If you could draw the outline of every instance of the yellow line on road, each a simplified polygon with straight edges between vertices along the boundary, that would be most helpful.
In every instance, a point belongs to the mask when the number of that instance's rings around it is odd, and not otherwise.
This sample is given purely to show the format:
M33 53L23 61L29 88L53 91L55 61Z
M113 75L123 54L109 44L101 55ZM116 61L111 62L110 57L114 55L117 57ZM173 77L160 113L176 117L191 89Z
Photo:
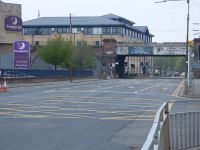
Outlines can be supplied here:
M48 118L48 115L26 115L18 114L16 115L15 113L14 117L17 118Z
M153 120L154 118L154 116L123 116L121 117L108 117L100 118L100 120Z

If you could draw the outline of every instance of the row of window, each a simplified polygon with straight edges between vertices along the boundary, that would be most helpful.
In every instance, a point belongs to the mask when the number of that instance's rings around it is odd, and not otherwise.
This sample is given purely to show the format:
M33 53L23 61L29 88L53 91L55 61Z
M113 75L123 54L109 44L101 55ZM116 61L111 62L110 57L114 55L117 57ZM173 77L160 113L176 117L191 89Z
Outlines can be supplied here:
M61 28L23 28L23 35L51 35L52 33L65 34L72 32L72 33L76 33L80 32L84 34L85 35L102 35L100 34L107 35L120 35L127 36L133 38L138 39L149 42L152 42L152 37L147 35L143 34L142 33L131 30L120 27L98 27L78 28L72 28L70 32L70 28L63 28L59 27Z
M99 34L122 34L122 28L120 27L111 27L95 28L90 27L88 28L72 28L72 33L76 33L81 32L84 34L88 35ZM70 28L24 28L23 30L23 34L26 35L33 35L31 34L38 35L49 35L53 32L60 33L70 33Z

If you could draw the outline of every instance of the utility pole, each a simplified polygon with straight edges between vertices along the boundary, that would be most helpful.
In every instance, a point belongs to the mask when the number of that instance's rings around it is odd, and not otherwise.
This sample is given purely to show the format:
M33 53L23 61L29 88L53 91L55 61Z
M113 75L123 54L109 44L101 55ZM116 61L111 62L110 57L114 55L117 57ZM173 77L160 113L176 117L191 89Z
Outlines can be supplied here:
M69 18L70 20L70 41L72 41L72 26L71 13L70 14Z
M72 64L72 53L73 53L71 49L70 65L70 80L72 83L73 77ZM69 33L70 35L70 44L72 44L72 26L71 13L70 13L69 17L70 25L70 29Z
M185 78L187 78L188 72L188 65L189 67L188 59L189 45L189 28L190 14L190 0L187 0L187 29L186 40L186 56L185 60L186 58L185 65ZM163 1L154 2L156 3L160 3L174 1L186 1L186 0L161 0Z
M188 74L188 68L189 64L188 59L189 53L188 55L189 51L189 26L190 12L190 0L187 0L188 7L187 20L187 28L186 43L186 57L185 70L186 74L185 72L185 78L187 78Z
M188 86L191 86L192 84L192 74L191 61L191 48L188 47L188 66L187 70L188 68L188 73L187 77L188 81Z

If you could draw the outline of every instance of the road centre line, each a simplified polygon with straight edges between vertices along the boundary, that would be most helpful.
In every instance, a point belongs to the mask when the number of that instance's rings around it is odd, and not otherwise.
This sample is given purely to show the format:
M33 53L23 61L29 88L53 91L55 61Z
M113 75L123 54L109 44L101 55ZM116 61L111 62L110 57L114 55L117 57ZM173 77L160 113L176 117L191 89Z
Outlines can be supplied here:
M142 92L146 90L151 89L155 87L161 85L159 84L156 85L144 88L140 90L134 92L135 94L139 94L137 93Z

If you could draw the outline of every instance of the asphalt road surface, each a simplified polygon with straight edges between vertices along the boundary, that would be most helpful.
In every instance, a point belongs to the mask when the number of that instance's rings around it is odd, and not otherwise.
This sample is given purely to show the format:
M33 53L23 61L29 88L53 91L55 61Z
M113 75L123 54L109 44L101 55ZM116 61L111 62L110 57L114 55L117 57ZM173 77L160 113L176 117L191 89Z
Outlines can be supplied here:
M132 150L140 149L144 142L152 125L156 112L163 102L179 99L171 96L172 92L176 89L181 80L179 79L171 79L137 80L133 79L127 80L115 79L117 80L102 80L79 82L55 82L32 84L15 84L13 88L9 88L9 92L5 93L0 93L0 150Z

